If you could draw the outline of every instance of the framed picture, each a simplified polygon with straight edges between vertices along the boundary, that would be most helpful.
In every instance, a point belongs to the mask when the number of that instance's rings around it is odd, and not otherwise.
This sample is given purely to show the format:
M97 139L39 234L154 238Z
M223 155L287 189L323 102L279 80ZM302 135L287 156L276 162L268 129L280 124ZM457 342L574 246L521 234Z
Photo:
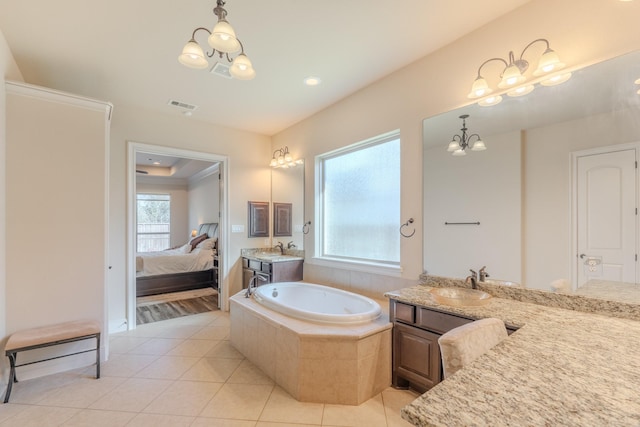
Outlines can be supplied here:
M274 203L274 218L273 231L274 237L287 236L292 236L292 203Z
M269 202L259 202L249 201L248 204L248 237L269 237Z

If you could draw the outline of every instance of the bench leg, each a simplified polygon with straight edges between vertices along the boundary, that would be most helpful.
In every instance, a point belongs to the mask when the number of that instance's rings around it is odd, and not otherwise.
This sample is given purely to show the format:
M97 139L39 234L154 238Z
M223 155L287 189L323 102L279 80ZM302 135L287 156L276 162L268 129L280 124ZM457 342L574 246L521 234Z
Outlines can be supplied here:
M100 379L100 334L99 332L96 336L96 341L97 339L96 346L96 379Z
M13 382L17 382L16 371L16 353L10 353L6 355L9 357L10 365L10 376L8 381L7 388L5 394L4 403L8 403L10 396L12 388Z

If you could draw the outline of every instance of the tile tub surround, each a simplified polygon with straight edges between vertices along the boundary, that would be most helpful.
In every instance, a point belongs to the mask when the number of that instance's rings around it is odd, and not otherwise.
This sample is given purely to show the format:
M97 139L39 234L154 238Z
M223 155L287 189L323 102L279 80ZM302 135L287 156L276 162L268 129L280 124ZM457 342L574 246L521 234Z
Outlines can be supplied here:
M403 418L417 426L468 425L484 426L518 425L537 426L636 426L640 425L640 397L637 386L640 382L640 322L632 320L543 306L495 297L484 307L449 307L436 304L431 300L426 285L386 293L387 297L410 303L426 306L476 319L496 317L520 329L472 363L421 396L401 411Z
M233 346L292 396L302 402L308 402L359 405L388 387L391 382L391 325L386 314L369 324L340 326L317 324L291 318L271 310L259 304L252 298L245 298L242 292L230 298L231 333L230 339Z
M478 289L487 292L493 296L522 302L542 305L552 307L579 311L640 321L640 304L632 302L619 301L594 297L585 295L558 293L536 289L504 286L478 282ZM465 280L424 274L420 276L420 284L432 287L459 287L470 288L471 284L466 284ZM639 286L636 293L640 294Z

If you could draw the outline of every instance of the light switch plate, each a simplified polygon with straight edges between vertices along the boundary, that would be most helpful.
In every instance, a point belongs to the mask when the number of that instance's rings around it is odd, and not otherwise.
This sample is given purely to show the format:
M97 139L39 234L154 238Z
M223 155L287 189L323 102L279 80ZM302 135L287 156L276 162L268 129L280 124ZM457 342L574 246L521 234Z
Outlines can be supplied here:
M231 232L234 233L241 233L245 231L245 229L244 225L232 225L231 228Z

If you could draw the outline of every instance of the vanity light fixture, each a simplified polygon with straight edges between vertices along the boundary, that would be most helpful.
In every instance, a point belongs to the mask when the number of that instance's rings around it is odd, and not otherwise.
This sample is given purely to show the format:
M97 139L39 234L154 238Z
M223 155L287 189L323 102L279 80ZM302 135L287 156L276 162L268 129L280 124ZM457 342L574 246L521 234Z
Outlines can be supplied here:
M547 86L563 83L571 77L571 73L556 74L565 66L560 60L556 52L551 49L548 40L541 38L530 42L522 51L517 60L512 50L508 53L508 60L498 57L489 59L483 62L478 69L477 76L472 85L468 98L475 99L482 98L478 103L482 106L497 105L503 98L498 95L489 95L494 91L482 75L482 69L486 64L496 61L504 63L504 67L500 75L501 81L497 84L498 89L502 89L509 96L523 96L534 90L534 83L527 82L526 72L529 68L529 61L523 58L526 51L533 45L540 42L545 44L546 48L538 61L538 66L532 73L542 85Z
M466 155L466 150L470 145L472 151L481 151L486 150L486 146L478 134L467 135L466 119L470 116L466 114L459 116L459 117L463 122L461 130L463 135L454 135L451 142L448 145L447 151L452 153L455 156L462 156ZM476 141L471 145L473 138Z
M227 12L224 8L225 0L217 0L217 6L213 9L213 13L218 17L218 21L211 31L203 27L199 27L194 30L191 38L184 47L178 58L179 62L188 67L198 69L203 69L208 67L209 63L202 48L195 40L196 33L202 30L209 34L208 41L208 45L212 48L212 52L207 52L206 56L211 59L217 53L220 59L225 59L230 64L229 71L232 77L242 80L249 80L254 78L256 73L249 59L244 52L244 47L236 35L234 30L226 19ZM228 55L239 51L241 52L233 59Z
M292 157L287 146L283 147L274 151L270 164L271 167L278 168L278 167L283 168L293 167L303 163L300 159L296 160Z

